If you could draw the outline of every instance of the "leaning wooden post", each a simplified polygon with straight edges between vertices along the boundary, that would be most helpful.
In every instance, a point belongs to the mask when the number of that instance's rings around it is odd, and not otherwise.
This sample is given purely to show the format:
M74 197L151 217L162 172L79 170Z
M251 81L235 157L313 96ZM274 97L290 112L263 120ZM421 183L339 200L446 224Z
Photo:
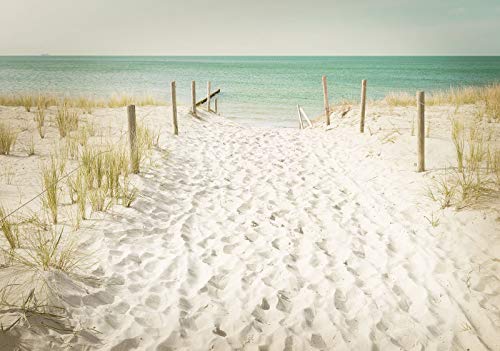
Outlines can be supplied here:
M136 174L139 173L139 161L137 145L136 132L136 122L135 105L129 105L127 109L128 117L129 138L130 148L130 153L131 171Z
M422 91L417 92L417 96L418 130L417 134L418 140L418 155L417 172L421 172L425 171L425 99L423 90Z
M207 83L207 111L210 112L210 101L211 95L210 97L211 93L211 84L209 80Z
M364 134L365 116L366 94L366 92L367 81L362 79L361 99L361 105L360 110L361 108L360 123L360 132Z
M196 94L195 81L193 81L191 82L191 86L192 104L192 114L195 116L197 116L196 109Z
M173 133L174 135L178 135L177 113L176 98L176 88L175 81L171 81L171 92L172 112Z
M218 101L217 97L214 101L214 106L215 114L218 114Z
M326 122L327 126L330 125L330 111L328 99L327 82L326 76L322 76L323 89L324 99L324 105L326 118Z

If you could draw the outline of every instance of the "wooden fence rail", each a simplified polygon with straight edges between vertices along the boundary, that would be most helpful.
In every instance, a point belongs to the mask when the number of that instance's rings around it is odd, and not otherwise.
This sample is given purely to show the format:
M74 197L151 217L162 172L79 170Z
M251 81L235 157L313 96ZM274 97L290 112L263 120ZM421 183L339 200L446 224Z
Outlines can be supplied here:
M196 101L196 106L197 106L201 105L207 101L207 97L203 98L203 99L198 101L197 103ZM216 90L210 94L210 96L211 98L220 93L221 91L221 89L218 89Z

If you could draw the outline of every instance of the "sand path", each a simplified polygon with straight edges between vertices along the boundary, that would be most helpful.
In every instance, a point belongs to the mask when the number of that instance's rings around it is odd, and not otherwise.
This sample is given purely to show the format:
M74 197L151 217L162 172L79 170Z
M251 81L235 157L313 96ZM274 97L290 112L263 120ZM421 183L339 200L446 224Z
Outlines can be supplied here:
M105 273L111 275L108 285L84 298L85 309L92 308L92 325L102 332L104 347L115 349L198 350L217 349L279 350L324 349L349 350L413 350L498 349L498 280L495 276L491 249L482 241L469 235L470 226L443 219L442 230L462 239L460 252L441 235L437 235L423 216L429 214L411 201L415 185L418 175L412 170L387 169L382 162L358 158L367 151L346 135L334 131L249 128L237 126L219 117L212 116L209 123L183 116L184 129L178 138L168 137L163 145L171 152L168 158L156 157L154 168L146 172L141 187L142 195L132 209L118 209L113 220L104 222L102 242L106 248L101 257ZM473 271L476 264L483 264L480 274Z

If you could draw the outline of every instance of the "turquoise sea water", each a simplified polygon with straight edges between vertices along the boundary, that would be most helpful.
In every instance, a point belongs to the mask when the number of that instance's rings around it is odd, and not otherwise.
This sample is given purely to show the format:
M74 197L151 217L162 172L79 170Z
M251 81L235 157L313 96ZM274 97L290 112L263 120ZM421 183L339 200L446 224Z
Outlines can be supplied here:
M92 96L107 96L113 93L148 94L168 101L170 80L177 80L178 101L188 104L190 100L190 81L196 79L198 98L206 94L206 81L210 79L213 88L221 88L223 93L219 97L219 108L223 115L251 123L268 123L280 125L296 125L296 104L302 105L310 116L321 114L323 102L321 80L321 75L327 75L330 98L334 102L344 98L359 99L361 79L368 79L368 98L380 98L392 91L406 91L413 94L417 90L429 91L467 85L482 85L500 81L500 57L231 57L99 57L95 56L83 57L40 56L36 57L0 57L0 93L31 92L49 92L53 93Z

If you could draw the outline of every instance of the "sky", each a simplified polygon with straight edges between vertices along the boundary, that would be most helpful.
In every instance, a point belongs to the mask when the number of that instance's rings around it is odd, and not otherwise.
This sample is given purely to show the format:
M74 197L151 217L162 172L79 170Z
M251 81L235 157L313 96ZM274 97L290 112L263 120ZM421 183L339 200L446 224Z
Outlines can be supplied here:
M0 55L36 55L46 53L53 55L352 55L500 55L500 0L379 0L375 1L361 0L166 0L0 0Z

